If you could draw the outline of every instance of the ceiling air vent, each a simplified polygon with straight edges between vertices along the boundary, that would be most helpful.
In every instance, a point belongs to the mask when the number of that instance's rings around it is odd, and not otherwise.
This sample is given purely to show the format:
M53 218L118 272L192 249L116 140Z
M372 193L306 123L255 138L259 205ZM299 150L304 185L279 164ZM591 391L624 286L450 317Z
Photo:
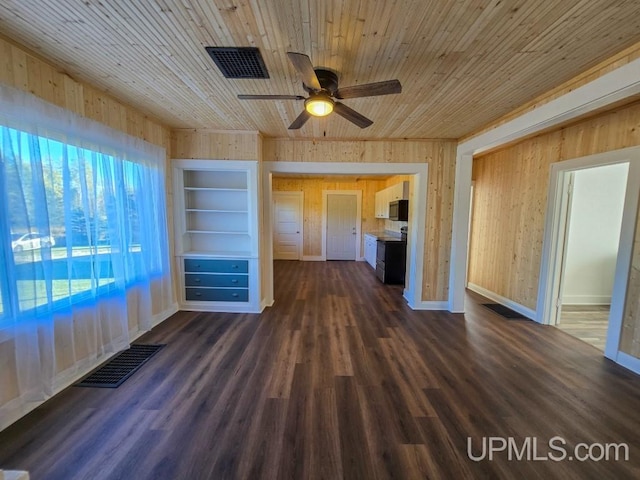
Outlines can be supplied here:
M265 64L258 48L252 47L205 47L210 56L221 71L225 78L238 79L250 79L269 78Z

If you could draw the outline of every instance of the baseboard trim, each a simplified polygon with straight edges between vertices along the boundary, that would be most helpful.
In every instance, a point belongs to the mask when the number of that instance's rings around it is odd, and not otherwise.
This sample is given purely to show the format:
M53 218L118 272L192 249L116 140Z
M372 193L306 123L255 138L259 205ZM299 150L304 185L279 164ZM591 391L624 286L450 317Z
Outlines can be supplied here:
M325 258L322 256L303 256L302 260L305 261L325 261Z
M151 328L155 327L179 311L178 303L174 303L173 305L162 312L158 314L152 315L152 324Z
M562 299L562 305L611 305L611 296L603 295L565 295Z
M515 302L494 292L488 290L478 285L469 282L467 286L468 289L493 301L503 305L509 308L534 321L537 321L536 311Z
M640 375L640 359L624 352L619 351L617 355L616 363L617 363L631 371L636 374Z
M414 310L434 310L447 311L449 306L448 301L421 301L409 306Z

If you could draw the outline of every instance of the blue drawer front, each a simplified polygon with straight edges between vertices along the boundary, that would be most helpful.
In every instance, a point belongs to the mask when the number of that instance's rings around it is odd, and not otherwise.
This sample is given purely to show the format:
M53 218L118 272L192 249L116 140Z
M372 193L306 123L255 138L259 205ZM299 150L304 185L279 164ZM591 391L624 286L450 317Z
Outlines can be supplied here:
M248 302L248 289L220 288L222 289L214 288L186 288L186 300L191 301L214 301L237 302Z
M248 287L248 275L220 274L207 274L187 273L185 276L185 286L190 287Z
M201 259L185 258L184 260L185 272L200 272L223 273L248 273L248 260L229 260L207 259Z

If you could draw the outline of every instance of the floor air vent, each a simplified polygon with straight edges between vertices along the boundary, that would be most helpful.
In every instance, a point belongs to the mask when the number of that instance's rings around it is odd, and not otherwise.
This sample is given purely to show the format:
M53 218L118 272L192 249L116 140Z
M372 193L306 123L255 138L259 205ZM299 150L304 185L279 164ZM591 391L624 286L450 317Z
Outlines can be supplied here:
M505 318L513 320L519 319L523 319L528 320L528 319L519 313L503 305L495 303L487 303L482 305L486 307Z
M269 78L265 64L258 48L252 47L205 47L211 57L221 71L225 78L236 79L256 79Z
M75 385L85 387L114 388L118 387L134 373L156 353L166 345L154 345L132 344L129 349L122 352L117 355Z

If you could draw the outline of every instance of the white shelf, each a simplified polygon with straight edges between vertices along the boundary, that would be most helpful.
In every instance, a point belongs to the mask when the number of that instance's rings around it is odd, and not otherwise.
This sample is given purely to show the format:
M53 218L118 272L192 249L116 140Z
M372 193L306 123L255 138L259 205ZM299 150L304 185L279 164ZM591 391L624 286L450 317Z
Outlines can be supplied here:
M185 210L216 210L228 212L245 212L249 210L249 203L248 205L249 196L246 190L195 189L186 189L185 187L184 192L185 202L184 206Z
M230 170L221 165L214 168L207 168L203 163L202 167L184 169L184 187L189 189L198 188L213 190L214 189L226 191L233 190L247 190L248 186L247 174L246 170Z

